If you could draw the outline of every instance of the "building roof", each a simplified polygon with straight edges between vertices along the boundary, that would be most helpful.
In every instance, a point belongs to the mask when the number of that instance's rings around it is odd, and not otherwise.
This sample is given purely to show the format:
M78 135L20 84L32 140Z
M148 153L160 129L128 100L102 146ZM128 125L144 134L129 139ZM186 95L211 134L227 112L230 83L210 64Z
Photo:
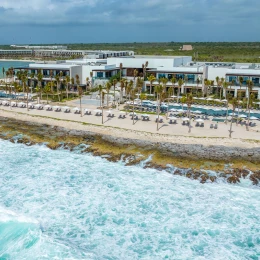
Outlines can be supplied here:
M256 70L257 69L228 69L226 73L228 75L236 75L251 76L260 76L260 69Z

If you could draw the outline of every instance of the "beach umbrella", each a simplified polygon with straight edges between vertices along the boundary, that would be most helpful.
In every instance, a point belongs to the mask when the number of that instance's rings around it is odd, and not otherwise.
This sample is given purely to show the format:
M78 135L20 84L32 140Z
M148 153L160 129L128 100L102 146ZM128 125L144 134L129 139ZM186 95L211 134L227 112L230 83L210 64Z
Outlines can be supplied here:
M102 110L97 109L93 111L95 112L93 113L102 113ZM86 110L85 109L85 111L86 111Z
M149 115L147 114L142 114L141 117L149 117Z
M21 107L27 105L23 102L21 102L17 104L19 105L17 106Z
M60 106L53 106L54 111L55 110L59 110L60 108Z
M237 117L241 118L246 118L247 116L243 114L242 114Z
M256 117L252 116L248 119L253 120L258 120L258 118Z
M178 97L174 95L172 96L170 97L172 98L176 98Z
M191 112L197 114L202 114L202 112L198 110L194 111Z
M131 116L136 115L138 115L134 112L132 112L128 114Z
M186 117L182 118L182 121L189 121L190 119Z
M36 103L35 108L39 108L43 106L41 104L37 104Z
M200 97L202 98L197 98L200 100L206 100L206 98Z
M79 111L81 110L77 107L73 108L73 111Z
M224 103L228 101L225 99L220 101L223 102L224 102Z
M177 120L177 118L175 117L168 117L168 119L173 120Z
M213 101L215 99L210 98L205 99L208 101Z
M158 116L160 117L156 116L156 119L159 118L159 120L161 119L165 119L161 116Z
M49 105L45 105L44 108L46 109L50 109L52 107Z
M121 111L118 113L123 114L125 115L127 113L125 111Z
M177 110L173 108L168 111L172 112L176 112Z
M197 119L194 121L199 122L204 122L204 120L202 119Z

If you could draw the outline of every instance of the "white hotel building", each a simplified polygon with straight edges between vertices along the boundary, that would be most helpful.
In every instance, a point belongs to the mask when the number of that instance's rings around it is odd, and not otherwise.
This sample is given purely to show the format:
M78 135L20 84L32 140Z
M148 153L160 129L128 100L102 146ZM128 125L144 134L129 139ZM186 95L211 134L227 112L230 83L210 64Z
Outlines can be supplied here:
M29 67L19 68L14 68L17 70L27 69L29 74L32 72L36 74L38 70L42 70L44 77L44 81L50 81L50 71L52 70L54 76L62 71L64 75L69 75L71 79L77 74L80 78L81 84L85 85L87 76L92 82L92 86L103 84L113 76L117 74L120 70L120 64L122 64L122 77L132 79L134 74L134 69L141 73L143 72L142 65L148 62L146 70L146 75L152 74L158 79L162 77L170 79L174 76L177 80L180 78L187 79L181 90L182 94L189 92L195 87L201 90L204 88L204 79L215 80L215 88L216 86L216 77L223 78L228 82L234 82L229 88L230 94L237 96L238 91L242 91L242 96L248 96L246 84L246 80L252 80L254 84L252 92L255 94L256 98L260 99L260 64L244 64L234 63L212 62L192 62L192 56L140 56L136 55L126 56L118 56L103 55L99 56L93 56L89 58L63 61L59 61L55 63L44 63L30 64ZM150 91L150 81L145 82L146 91L153 93L153 87ZM243 77L244 80L241 89L239 83L239 77ZM128 52L118 52L118 55L123 55ZM172 82L168 81L167 86L172 86ZM154 81L153 86L157 85L158 81ZM196 83L199 78L200 84ZM92 78L89 76L93 74ZM108 51L107 53L112 53Z

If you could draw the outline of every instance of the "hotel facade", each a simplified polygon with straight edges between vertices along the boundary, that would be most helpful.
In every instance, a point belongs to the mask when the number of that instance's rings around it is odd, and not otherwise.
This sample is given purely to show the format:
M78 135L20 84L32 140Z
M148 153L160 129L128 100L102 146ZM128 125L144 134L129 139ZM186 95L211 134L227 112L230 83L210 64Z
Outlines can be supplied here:
M55 63L32 63L27 67L19 68L15 68L16 71L21 70L28 70L29 75L31 73L37 74L40 69L44 76L43 81L46 82L50 80L50 73L52 70L53 78L61 72L64 76L68 75L71 79L78 75L80 79L81 84L86 84L86 78L90 78L93 87L104 84L112 77L121 71L123 77L129 79L133 79L135 69L142 76L144 64L147 64L146 71L146 76L153 75L157 79L151 83L146 79L144 83L144 90L149 94L153 94L155 86L159 84L160 78L166 78L169 80L165 87L172 87L177 88L177 81L174 86L171 80L172 78L181 79L185 81L181 88L181 94L190 93L195 88L199 91L205 91L205 80L214 81L214 85L210 85L212 90L219 88L216 82L216 77L229 83L228 92L236 98L241 91L241 96L248 96L248 89L246 84L247 80L251 80L254 85L251 93L253 93L257 99L260 99L260 64L222 63L224 62L193 62L191 56L138 56L126 51L119 52L101 51L99 54L95 53L90 57L84 59L80 59L59 61ZM239 77L243 78L242 86L240 84Z

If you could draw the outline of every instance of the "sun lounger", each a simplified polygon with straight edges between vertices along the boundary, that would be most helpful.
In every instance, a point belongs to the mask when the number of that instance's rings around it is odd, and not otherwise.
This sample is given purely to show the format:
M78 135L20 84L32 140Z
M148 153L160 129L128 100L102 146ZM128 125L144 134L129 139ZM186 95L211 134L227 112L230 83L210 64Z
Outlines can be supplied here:
M202 123L201 122L200 127L204 127L204 123Z
M210 128L214 129L213 128L213 124L210 124Z
M199 122L196 122L195 127L199 127L200 126Z
M218 129L218 124L215 124L214 127L214 129Z

